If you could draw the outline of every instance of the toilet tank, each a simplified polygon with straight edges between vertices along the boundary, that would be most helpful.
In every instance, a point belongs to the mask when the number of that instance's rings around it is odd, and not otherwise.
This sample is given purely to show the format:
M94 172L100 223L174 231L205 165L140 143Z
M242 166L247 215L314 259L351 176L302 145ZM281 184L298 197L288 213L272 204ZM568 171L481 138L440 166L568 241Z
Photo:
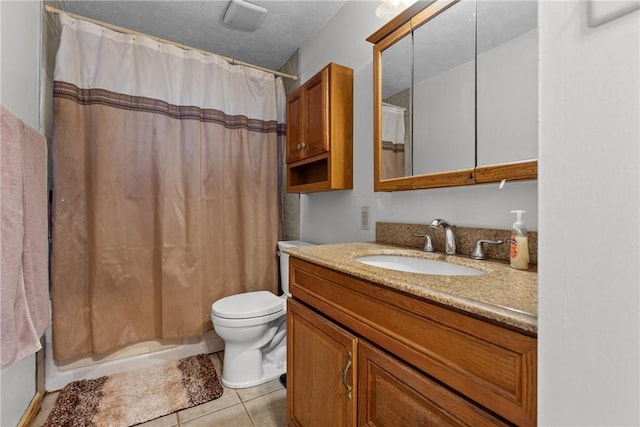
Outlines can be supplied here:
M285 248L307 246L312 246L315 244L311 243L302 241L279 241L278 245L280 260L280 274L281 286L284 295L289 296L289 255L283 251Z

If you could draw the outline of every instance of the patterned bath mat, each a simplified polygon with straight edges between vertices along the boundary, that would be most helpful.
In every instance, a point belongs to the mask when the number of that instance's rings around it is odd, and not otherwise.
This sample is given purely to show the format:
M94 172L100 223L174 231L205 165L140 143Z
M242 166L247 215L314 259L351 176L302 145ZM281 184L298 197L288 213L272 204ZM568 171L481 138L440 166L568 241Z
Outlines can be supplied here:
M207 355L201 354L174 361L170 361L154 366L90 380L84 380L72 382L63 388L44 426L46 427L79 426L130 426L144 422L218 398L222 395L223 389L210 359Z

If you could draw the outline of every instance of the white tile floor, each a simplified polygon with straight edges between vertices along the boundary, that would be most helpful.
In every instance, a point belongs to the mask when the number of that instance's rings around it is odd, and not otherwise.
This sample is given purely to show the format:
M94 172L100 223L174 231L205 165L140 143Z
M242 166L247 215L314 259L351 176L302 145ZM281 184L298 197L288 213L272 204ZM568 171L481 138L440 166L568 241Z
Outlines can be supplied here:
M204 427L282 427L287 426L286 417L286 389L280 384L279 380L275 380L255 387L244 389L231 389L225 388L222 396L215 400L162 417L140 425L140 427L171 427L175 426ZM45 395L42 408L33 424L34 427L41 427L46 420L57 398L58 392ZM222 373L222 359L223 353L217 353L210 356L218 374Z

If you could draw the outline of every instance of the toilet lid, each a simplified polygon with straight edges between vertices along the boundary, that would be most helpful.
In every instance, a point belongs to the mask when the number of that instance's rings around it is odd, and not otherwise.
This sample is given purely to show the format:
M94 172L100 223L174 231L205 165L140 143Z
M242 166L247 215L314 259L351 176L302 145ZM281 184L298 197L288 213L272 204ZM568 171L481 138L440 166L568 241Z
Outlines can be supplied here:
M265 291L256 291L233 295L223 298L215 302L212 306L212 315L224 318L248 318L264 316L283 310L284 308L285 299L275 296L273 293Z

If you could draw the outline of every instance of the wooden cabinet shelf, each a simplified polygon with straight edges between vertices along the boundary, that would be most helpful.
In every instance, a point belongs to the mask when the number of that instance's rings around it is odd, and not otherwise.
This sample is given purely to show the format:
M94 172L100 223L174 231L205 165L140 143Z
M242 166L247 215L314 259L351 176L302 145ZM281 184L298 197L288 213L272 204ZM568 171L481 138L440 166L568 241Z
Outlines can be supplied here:
M352 188L353 128L353 70L337 64L331 63L311 78L287 97L287 191L291 193L335 190Z
M288 184L290 188L295 188L297 192L305 192L331 190L329 183L329 159L327 155L323 155L306 161L302 161L297 164L288 166Z

